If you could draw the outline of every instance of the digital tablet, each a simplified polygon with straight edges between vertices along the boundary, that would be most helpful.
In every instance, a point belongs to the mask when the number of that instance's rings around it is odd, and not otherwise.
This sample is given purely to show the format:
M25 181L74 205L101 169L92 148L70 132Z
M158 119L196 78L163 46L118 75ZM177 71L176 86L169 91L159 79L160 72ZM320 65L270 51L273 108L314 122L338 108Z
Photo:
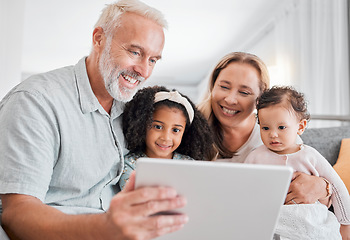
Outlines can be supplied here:
M135 187L154 186L170 186L177 190L178 194L186 197L187 205L177 211L185 213L189 216L189 222L179 231L162 236L156 239L163 240L225 240L229 239L250 240L272 240L280 209L284 202L292 176L292 168L284 166L257 165L233 163L164 159L141 158L137 161Z

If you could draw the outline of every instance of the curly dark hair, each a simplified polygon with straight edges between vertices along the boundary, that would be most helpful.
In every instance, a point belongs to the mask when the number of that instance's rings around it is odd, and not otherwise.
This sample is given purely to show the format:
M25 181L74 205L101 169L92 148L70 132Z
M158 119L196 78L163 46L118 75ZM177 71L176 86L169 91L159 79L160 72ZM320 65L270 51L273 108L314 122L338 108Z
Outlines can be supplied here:
M147 130L152 124L154 111L160 106L167 106L170 108L176 108L181 110L186 118L186 126L181 143L176 150L178 153L189 156L197 160L212 160L214 157L213 140L211 131L207 121L188 97L182 94L180 95L186 98L191 105L194 111L194 118L191 124L189 122L189 116L184 106L173 101L165 100L155 103L154 104L155 94L161 91L170 92L170 90L163 86L153 86L144 88L138 91L130 102L126 103L122 121L123 129L127 147L131 153L145 152L146 148L146 134Z
M264 108L282 103L286 103L287 107L294 111L295 114L300 120L305 119L309 122L310 115L307 109L307 104L304 98L304 94L300 93L290 86L273 86L272 88L263 92L261 96L257 100L257 105L256 107L258 111Z

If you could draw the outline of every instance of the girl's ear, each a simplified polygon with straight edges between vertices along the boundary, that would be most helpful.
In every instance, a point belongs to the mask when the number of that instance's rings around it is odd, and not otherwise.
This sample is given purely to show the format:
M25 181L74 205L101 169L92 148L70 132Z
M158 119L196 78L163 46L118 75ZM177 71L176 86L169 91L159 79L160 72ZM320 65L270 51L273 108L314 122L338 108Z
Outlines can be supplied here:
M307 121L306 119L302 119L299 123L299 126L297 134L300 135L302 135L305 130L307 126Z

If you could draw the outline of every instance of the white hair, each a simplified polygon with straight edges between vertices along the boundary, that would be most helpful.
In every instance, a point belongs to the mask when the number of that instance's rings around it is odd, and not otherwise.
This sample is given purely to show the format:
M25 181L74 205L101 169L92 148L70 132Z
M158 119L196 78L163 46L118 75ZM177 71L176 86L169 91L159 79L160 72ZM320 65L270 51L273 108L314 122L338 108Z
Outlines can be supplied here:
M123 13L128 12L134 13L154 21L165 29L167 28L167 22L165 19L163 14L158 10L140 1L136 0L120 0L117 2L112 4L108 4L102 11L102 13L99 19L95 25L95 27L102 27L106 35L110 36L114 34L114 30L120 23L119 18Z

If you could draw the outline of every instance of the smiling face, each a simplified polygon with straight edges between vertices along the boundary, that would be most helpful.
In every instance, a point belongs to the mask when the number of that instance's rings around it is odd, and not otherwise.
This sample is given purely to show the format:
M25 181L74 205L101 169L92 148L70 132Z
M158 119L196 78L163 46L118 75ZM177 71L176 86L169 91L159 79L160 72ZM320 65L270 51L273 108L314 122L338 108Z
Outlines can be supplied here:
M216 117L223 127L236 127L240 125L252 115L255 108L256 99L260 93L259 82L259 73L254 67L248 64L233 62L221 71L216 80L213 88L211 102L213 111Z
M166 158L171 159L173 156L173 152L178 148L180 144L185 130L186 124L186 118L184 114L181 109L175 108L170 108L166 106L160 106L153 112L153 121L150 128L147 130L146 137L146 150L145 152L148 157L155 158Z
M121 14L121 24L115 31L114 35L108 39L100 57L99 64L99 70L104 80L106 89L112 97L120 101L128 102L140 87L140 84L150 76L156 63L161 57L162 52L164 45L164 35L163 28L153 21L133 13L127 13Z
M293 113L284 106L280 104L272 105L268 107L260 109L258 113L259 118L260 130L261 137L263 142L265 146L269 148L270 150L279 154L290 154L296 152L300 149L299 145L296 142L297 135L301 135L305 129L307 121L304 119L300 121L294 113Z

